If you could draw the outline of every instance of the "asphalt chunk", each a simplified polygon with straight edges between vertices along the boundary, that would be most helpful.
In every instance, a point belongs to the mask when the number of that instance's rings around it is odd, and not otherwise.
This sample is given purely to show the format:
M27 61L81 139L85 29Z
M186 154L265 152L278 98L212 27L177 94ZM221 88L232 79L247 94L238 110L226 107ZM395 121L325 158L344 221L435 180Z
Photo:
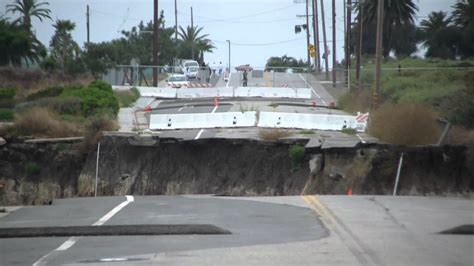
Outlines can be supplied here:
M0 238L20 238L43 237L55 237L78 236L109 236L132 235L213 235L230 234L232 232L210 224L154 224L152 225L146 224L140 225L114 225L92 226L75 226L53 227L30 227L0 228Z

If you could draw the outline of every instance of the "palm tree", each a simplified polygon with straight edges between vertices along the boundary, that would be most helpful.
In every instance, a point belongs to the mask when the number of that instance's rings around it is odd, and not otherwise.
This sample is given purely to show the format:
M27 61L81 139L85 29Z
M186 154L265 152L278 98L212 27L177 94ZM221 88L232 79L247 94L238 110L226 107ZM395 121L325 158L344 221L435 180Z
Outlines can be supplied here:
M472 23L474 19L474 0L461 0L456 3L453 7L454 8L453 15L454 21L457 25L461 27L465 27Z
M53 27L56 29L50 43L50 47L52 48L52 54L54 58L58 61L60 67L64 72L65 62L70 59L73 59L77 52L78 46L72 38L71 31L75 30L75 23L68 20L57 20Z
M198 54L202 51L198 48L203 48L208 50L208 52L211 52L214 47L212 45L210 40L206 38L209 34L200 35L200 34L203 29L202 27L192 26L194 27L188 26L185 31L185 29L184 29L180 26L178 34L186 46L190 46L191 50L191 55L193 60L196 59L195 56L195 50L196 52L197 50ZM209 45L213 47L208 47L208 45L202 45L204 44L211 44Z
M426 55L427 57L450 58L455 58L457 49L457 36L458 32L456 28L451 26L451 19L447 17L447 13L442 11L429 13L428 19L422 20L420 24L420 28L424 42L424 46L428 48Z
M23 25L24 29L29 33L31 33L31 18L35 17L42 21L47 18L52 20L50 16L51 11L47 8L43 7L50 4L47 2L38 2L35 0L15 0L14 4L7 5L7 12L16 13L20 13L20 17L13 22Z
M411 25L414 25L416 12L418 11L418 7L413 0L385 0L384 5L384 27L383 46L385 49L383 50L385 58L390 52L391 48L390 46L392 33L396 27ZM363 9L363 23L368 26L364 28L368 30L375 28L377 16L378 0L365 0L365 1L356 5L356 11L359 12L362 7Z
M462 35L460 43L460 53L464 59L466 58L474 56L474 48L472 44L474 43L474 0L460 0L452 7L454 8L453 15L453 20L456 25L462 31Z

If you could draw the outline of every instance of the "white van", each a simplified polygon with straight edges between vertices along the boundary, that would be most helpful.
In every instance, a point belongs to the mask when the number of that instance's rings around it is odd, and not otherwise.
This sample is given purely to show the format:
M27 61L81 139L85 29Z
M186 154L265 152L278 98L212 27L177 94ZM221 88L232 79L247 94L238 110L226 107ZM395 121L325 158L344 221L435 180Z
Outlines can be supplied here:
M182 62L182 71L183 73L187 73L189 67L195 67L199 68L199 63L197 61L191 60L187 60Z

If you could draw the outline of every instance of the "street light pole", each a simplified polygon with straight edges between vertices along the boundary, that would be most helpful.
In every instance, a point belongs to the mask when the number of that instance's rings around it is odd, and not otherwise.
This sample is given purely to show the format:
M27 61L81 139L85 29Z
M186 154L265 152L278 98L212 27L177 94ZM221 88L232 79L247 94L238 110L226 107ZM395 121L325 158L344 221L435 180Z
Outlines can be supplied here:
M382 40L383 36L383 28L384 6L384 0L378 0L377 21L376 47L375 64L375 86L374 90L373 99L372 109L376 109L378 108L381 83L381 69L383 48L383 44Z
M159 29L158 20L158 0L154 0L154 9L153 28L154 26L153 35L153 82L153 86L157 88L158 82L158 27Z
M227 71L231 72L231 44L230 40L226 40L227 43L228 41L228 68L229 70Z

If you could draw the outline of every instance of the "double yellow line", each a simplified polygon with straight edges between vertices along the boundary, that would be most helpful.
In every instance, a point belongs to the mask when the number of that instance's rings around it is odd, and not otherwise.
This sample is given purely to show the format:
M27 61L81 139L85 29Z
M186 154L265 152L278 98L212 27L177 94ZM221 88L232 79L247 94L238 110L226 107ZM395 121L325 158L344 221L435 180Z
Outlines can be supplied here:
M311 206L311 209L313 209L325 224L333 228L336 226L336 220L335 218L328 209L320 200L319 196L317 195L304 195L306 196L301 196L305 202Z

